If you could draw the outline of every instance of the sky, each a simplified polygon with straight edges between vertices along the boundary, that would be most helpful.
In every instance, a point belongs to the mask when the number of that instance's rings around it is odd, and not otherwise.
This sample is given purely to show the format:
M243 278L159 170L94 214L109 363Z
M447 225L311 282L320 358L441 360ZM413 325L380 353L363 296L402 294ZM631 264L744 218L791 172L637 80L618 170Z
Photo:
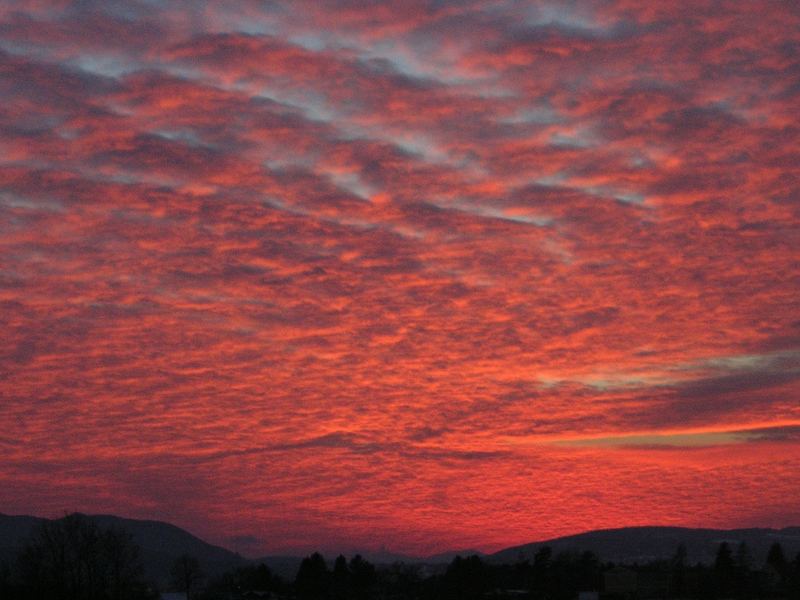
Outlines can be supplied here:
M800 3L780 0L596 0L552 2L497 0L87 1L3 0L0 14L0 513L57 516L73 510L166 520L247 555L381 548L416 555L469 547L485 551L591 529L650 524L717 527L800 526Z

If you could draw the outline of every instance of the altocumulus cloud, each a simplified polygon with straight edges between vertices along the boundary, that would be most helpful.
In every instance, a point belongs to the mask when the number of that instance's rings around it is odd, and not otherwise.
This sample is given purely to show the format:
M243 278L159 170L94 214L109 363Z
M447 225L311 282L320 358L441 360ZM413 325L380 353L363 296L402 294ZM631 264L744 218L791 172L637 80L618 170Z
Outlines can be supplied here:
M221 543L232 540L253 553L372 545L378 536L413 554L462 547L493 548L590 528L649 523L719 526L787 524L797 513L800 325L798 195L800 11L790 2L701 1L686 3L589 0L582 2L254 2L11 2L0 6L0 422L0 506L4 511L56 514L65 508L169 519ZM717 504L713 518L703 509L710 491Z

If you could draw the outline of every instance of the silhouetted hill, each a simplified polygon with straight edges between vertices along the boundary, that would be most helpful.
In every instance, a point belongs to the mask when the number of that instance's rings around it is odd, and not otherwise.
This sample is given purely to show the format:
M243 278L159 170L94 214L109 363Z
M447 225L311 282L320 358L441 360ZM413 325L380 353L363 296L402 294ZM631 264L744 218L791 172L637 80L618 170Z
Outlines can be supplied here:
M629 527L619 529L599 530L512 547L490 555L487 559L493 562L514 562L521 557L529 559L542 547L550 546L555 554L567 551L592 551L604 561L623 563L645 562L673 557L679 544L685 544L689 563L713 561L720 543L726 541L735 549L742 540L746 543L756 564L762 564L771 545L775 542L781 542L786 556L793 557L800 551L800 527L790 527L779 530L760 528L727 530L672 527Z
M466 556L477 554L494 563L512 563L522 558L531 559L541 547L550 546L555 554L566 551L581 552L587 550L594 552L604 561L623 563L645 562L672 557L680 543L686 545L689 562L712 562L720 543L725 540L735 548L742 541L746 542L756 565L762 565L769 548L774 542L780 542L790 560L800 551L800 527L789 527L779 530L762 528L727 530L668 527L630 527L618 529L599 530L512 547L487 556L473 550L447 552L424 558L415 558L383 551L361 553L365 558L376 564L399 562L438 565L449 563L457 555ZM268 556L251 561L224 548L212 545L180 528L165 522L130 519L109 515L88 515L100 527L112 527L128 531L140 549L148 578L161 585L169 580L169 570L175 558L183 554L195 555L208 576L215 576L235 567L261 562L267 564L273 572L290 581L294 579L302 557L288 556ZM24 545L36 526L45 519L29 516L13 516L0 514L0 562L12 560ZM336 555L325 556L331 564Z
M220 574L232 568L246 564L247 560L224 548L212 545L176 526L164 522L123 518L111 515L86 515L100 527L124 530L130 533L135 543L140 547L142 559L147 577L158 584L166 584L169 580L169 570L176 557L187 553L197 558L206 575L213 576ZM36 526L46 519L28 516L12 516L0 514L0 560L11 560L24 545Z

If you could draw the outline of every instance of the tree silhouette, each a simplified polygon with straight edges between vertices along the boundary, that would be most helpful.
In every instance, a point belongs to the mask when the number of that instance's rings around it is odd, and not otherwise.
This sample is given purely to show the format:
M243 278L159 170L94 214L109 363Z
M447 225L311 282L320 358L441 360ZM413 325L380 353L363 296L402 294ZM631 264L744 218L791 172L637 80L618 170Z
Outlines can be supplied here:
M748 570L752 569L752 556L746 542L742 541L737 548L735 562L737 569Z
M774 571L775 591L779 593L783 592L786 588L789 581L789 565L785 557L781 544L775 541L770 548L767 555L766 565Z
M339 555L335 561L331 581L331 595L334 600L347 600L350 586L351 573L346 559L343 555Z
M184 554L175 559L170 570L170 575L173 586L179 591L185 593L188 600L192 598L203 578L202 570L198 561L194 556Z
M329 578L330 574L323 556L319 553L314 553L311 556L304 558L300 565L295 581L295 589L298 597L302 600L322 600L328 596L329 586Z
M728 597L731 595L734 588L735 570L735 566L732 553L729 544L723 541L719 546L714 565L717 596Z
M601 573L600 570L600 562L597 556L592 551L584 551L581 555L577 563L577 573L576 582L579 589L584 591L597 590L600 588Z
M357 599L369 598L377 580L375 568L372 564L365 560L359 555L355 555L350 562L349 567L351 582L351 597Z
M13 581L12 578L10 566L4 561L0 563L0 598L11 598L15 597L19 594Z
M377 569L358 555L348 562L344 556L337 556L331 571L320 554L311 555L302 561L294 586L269 588L269 570L265 567L240 567L223 576L220 582L204 590L202 600L239 600L256 596L255 591L278 592L278 598L305 600L502 600L575 600L581 591L601 590L601 597L610 600L633 600L637 598L677 598L699 600L757 599L774 600L800 600L800 555L786 566L788 580L779 586L776 579L768 576L773 567L754 569L747 545L739 544L735 549L728 542L719 545L713 564L704 563L688 564L686 547L679 545L672 559L629 564L601 563L592 552L565 551L553 556L549 548L538 551L533 561L521 560L513 564L486 562L477 556L457 557L448 565L445 572L425 572L427 567L399 563Z
M32 538L19 555L19 569L22 585L31 599L58 598L68 600L129 600L147 598L151 595L143 579L143 571L139 556L139 550L128 533L111 529L101 529L83 515L74 514L55 521L44 521L33 534Z
M683 595L686 588L687 550L685 545L682 543L677 546L676 552L670 563L670 592L673 597L679 597Z
M539 549L534 555L532 571L533 575L532 589L544 594L553 588L552 565L552 550L548 545Z
M792 563L788 585L789 598L792 600L800 600L800 553L799 551Z
M752 557L746 542L742 541L737 548L735 560L735 568L736 572L735 579L735 585L737 592L737 597L746 600L752 597L753 580L751 571L752 569Z
M785 575L787 568L787 562L781 544L778 542L773 543L768 552L766 563L771 567L782 577Z

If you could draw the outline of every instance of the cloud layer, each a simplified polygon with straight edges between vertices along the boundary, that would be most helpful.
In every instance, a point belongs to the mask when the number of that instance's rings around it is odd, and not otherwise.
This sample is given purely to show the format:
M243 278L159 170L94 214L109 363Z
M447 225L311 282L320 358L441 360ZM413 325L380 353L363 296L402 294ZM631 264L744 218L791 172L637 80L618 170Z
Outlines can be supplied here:
M800 124L800 10L793 2L509 2L501 0L376 2L166 2L138 0L69 3L27 1L0 6L0 454L0 510L46 514L75 509L169 519L223 544L249 539L247 552L369 547L382 542L401 552L426 553L457 547L494 548L591 528L650 523L720 526L797 524L800 450Z

